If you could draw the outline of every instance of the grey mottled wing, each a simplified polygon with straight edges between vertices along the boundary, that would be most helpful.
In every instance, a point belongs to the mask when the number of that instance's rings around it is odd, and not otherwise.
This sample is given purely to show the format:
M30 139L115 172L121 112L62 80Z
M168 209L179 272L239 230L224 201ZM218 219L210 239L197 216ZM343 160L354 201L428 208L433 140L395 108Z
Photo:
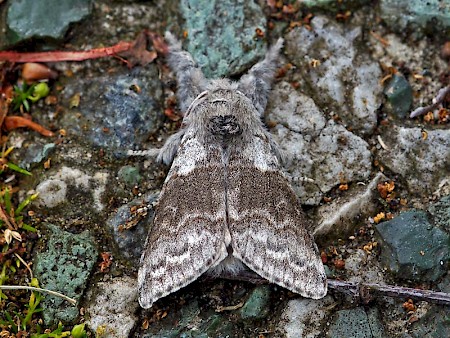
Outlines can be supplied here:
M181 142L180 147L164 184L155 213L154 223L147 240L144 252L141 258L138 276L139 302L143 308L149 308L156 300L169 294L183 287L192 282L209 269L217 264L227 256L227 252L224 242L224 228L226 223L225 205L224 174L221 158L220 149L211 147L205 148L193 135L186 135Z
M323 298L327 291L326 277L316 244L306 228L307 222L293 190L280 170L277 157L271 146L267 134L252 138L252 142L234 154L230 154L227 177L229 225L232 239L233 255L244 262L247 266L269 281L284 287L303 296L315 299Z

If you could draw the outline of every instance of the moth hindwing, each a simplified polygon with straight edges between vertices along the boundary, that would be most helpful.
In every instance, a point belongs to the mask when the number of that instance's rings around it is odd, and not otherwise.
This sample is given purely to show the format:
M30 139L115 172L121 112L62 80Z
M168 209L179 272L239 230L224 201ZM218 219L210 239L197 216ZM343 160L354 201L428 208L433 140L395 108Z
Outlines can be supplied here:
M178 82L178 97L181 109L185 112L182 129L168 139L159 154L158 160L172 165L162 189L153 224L141 258L138 278L140 306L148 309L157 300L187 285L205 273L216 274L228 273L237 274L244 269L250 269L266 279L303 296L317 299L326 295L327 285L324 269L315 244L306 227L307 223L295 194L281 170L279 152L275 143L261 121L282 43L281 39L267 52L265 59L254 66L237 82L206 79L191 57L171 35L167 33L166 38L169 43L169 64L176 74Z

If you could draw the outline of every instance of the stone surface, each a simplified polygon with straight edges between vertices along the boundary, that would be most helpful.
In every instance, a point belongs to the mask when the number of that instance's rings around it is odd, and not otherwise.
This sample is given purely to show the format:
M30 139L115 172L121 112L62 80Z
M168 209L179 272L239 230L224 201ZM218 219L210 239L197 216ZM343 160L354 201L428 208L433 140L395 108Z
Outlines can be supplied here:
M267 316L269 311L270 287L266 285L262 286L259 286L254 289L247 300L244 305L240 310L240 315L242 319L261 319Z
M408 117L413 100L413 94L411 86L405 77L400 74L394 74L391 80L387 85L384 90L388 102L390 106L392 113L399 118L403 118Z
M150 193L140 198L138 198L127 204L120 207L106 222L107 226L113 234L114 239L118 247L119 254L127 259L134 267L138 267L139 260L143 250L144 244L152 223L154 214L153 205L156 203L159 193ZM131 213L130 209L134 206L139 206L144 209L143 213L139 213L141 216L140 221L129 229L125 226L130 219ZM125 227L121 231L121 226Z
M92 7L92 0L15 0L10 2L7 14L7 25L8 29L7 36L9 44L15 44L32 38L39 39L63 39L71 23L77 22L83 20L91 13Z
M318 207L316 214L318 217L318 224L314 232L315 235L324 235L332 232L342 234L351 231L355 224L360 224L361 220L373 215L378 207L376 200L378 196L376 188L378 183L388 179L383 173L379 173L366 185L361 185L354 187L343 195L338 197L329 203L324 204Z
M37 185L36 190L39 194L39 198L36 202L40 205L49 208L53 208L68 201L69 196L76 195L82 198L89 198L93 204L93 210L97 212L101 211L104 207L101 197L105 190L108 177L108 174L104 172L98 172L93 174L92 176L76 168L72 168L63 166L57 170L54 174L48 177Z
M366 312L363 308L359 307L353 309L337 311L336 318L329 328L327 337L332 338L352 337L353 338L382 338L386 337L381 324L379 321L377 312L372 311Z
M357 47L357 41L361 36L361 27L349 29L337 24L322 16L316 16L311 22L311 31L305 27L294 28L286 37L286 53L289 60L298 67L306 84L307 89L314 100L322 109L339 116L345 124L358 133L368 134L375 128L377 119L376 112L381 103L381 97L382 89L379 81L381 73L378 63L371 60L368 55L364 54L364 49ZM313 66L314 60L318 60L320 64Z
M282 314L279 329L285 338L295 338L299 337L306 338L320 338L324 336L322 327L329 315L334 303L333 298L327 295L324 299L316 300L302 298L289 301Z
M56 146L55 143L48 143L44 144L36 143L27 148L25 155L21 159L19 166L28 170L30 170L33 165L40 163L48 158L50 154L54 151Z
M206 333L202 332L203 327L201 318L199 317L200 311L199 305L197 300L191 300L182 307L180 311L168 313L166 320L170 324L157 328L150 327L147 333L141 336L144 338L151 338L156 337L161 338L168 337L172 338L181 337L193 338L194 337L207 337Z
M233 337L233 323L229 321L226 317L219 315L212 315L209 319L205 325L205 330L207 337Z
M344 178L347 182L364 181L369 177L371 166L371 155L368 144L364 140L350 132L340 125L331 120L327 120L324 115L314 103L312 99L296 91L287 82L281 82L274 87L268 107L266 120L270 125L277 124L271 131L283 152L287 155L284 167L294 179L292 183L302 204L316 205L320 202L323 196L335 186L340 184ZM301 178L311 179L315 181L307 180Z
M392 33L388 34L381 33L386 44L382 44L372 35L368 38L372 52L372 58L376 60L385 67L392 67L396 69L403 70L399 65L408 65L404 75L413 91L413 103L410 112L415 109L421 106L426 106L430 104L437 93L445 84L438 80L441 75L448 73L448 61L440 57L439 52L435 51L435 46L430 39L414 39L406 38L403 30L401 35L397 35ZM417 81L416 75L423 76L423 80ZM383 106L382 112L385 111ZM435 113L437 116L437 109Z
M136 324L137 318L135 313L139 306L137 300L137 285L136 280L130 277L124 276L125 277L116 278L107 282L99 282L88 296L88 305L86 308L86 313L88 317L87 324L94 332L98 330L104 332L103 337L116 338L129 337L131 331Z
M65 88L63 93L65 104L70 111L62 117L61 124L69 133L82 136L92 144L112 152L116 157L124 157L129 149L139 149L147 138L158 129L162 115L160 106L162 97L161 84L158 80L158 68L152 63L144 68L135 68L127 73L104 76L86 79L79 79L74 83L68 84ZM71 99L80 94L80 103L74 108Z
M385 270L381 267L377 257L373 254L369 254L365 251L361 249L353 250L349 249L347 258L345 260L345 265L346 281L354 283L376 283L381 285L386 284L385 280L386 274Z
M44 248L39 248L35 253L35 261L33 265L34 274L40 282L42 287L48 289L62 293L78 301L80 300L87 285L87 280L97 259L97 249L94 240L87 230L79 234L74 234L61 230L58 226L50 224L46 224L45 229L45 234L47 239ZM68 324L74 321L78 317L79 309L61 298L45 295L42 305L43 309L43 317L46 325L53 325L61 321Z
M424 1L420 0L380 0L380 13L381 17L389 26L391 28L399 32L403 31L407 28L414 31L426 30L440 34L447 35L450 28L450 5L449 1L433 0ZM402 16L398 14L402 12Z
M124 182L128 187L132 187L136 185L142 180L142 176L140 175L139 170L140 169L135 166L131 166L127 165L120 168L117 175L120 181Z
M430 206L428 210L433 217L434 223L438 226L450 233L450 195L449 195L442 198L438 201Z
M399 174L406 182L409 192L413 196L424 196L432 194L450 175L450 130L446 129L428 130L424 128L408 128L394 125L382 129L381 136L388 149L381 149L378 154L377 158L380 163L394 173ZM426 139L424 139L423 131L426 133Z
M321 8L327 10L343 10L347 9L347 10L356 8L365 4L370 3L370 0L348 0L344 1L326 0L302 0L301 5L308 7L317 8Z
M413 324L410 333L413 338L433 338L450 337L450 322L448 319L448 311L447 307L443 307L433 306L418 322Z
M345 268L339 271L329 259L328 275L352 282L389 282L404 286L425 285L427 280L410 283L390 276L379 262L378 249L368 253L360 248L374 240L368 217L388 208L377 195L376 180L386 180L374 164L374 155L388 177L396 182L396 196L406 199L409 207L428 208L438 229L448 229L447 200L432 202L450 193L448 163L448 125L427 123L420 118L395 120L404 127L393 126L390 114L386 120L385 98L378 81L383 77L377 65L393 67L404 73L414 92L413 108L428 104L447 79L448 61L440 58L444 29L435 35L437 39L418 39L419 34L408 35L408 30L396 35L384 22L378 23L380 1L352 0L347 1L305 0L297 13L288 14L281 8L270 10L266 1L147 1L122 0L95 2L89 23L77 25L55 49L80 50L111 45L119 41L131 41L142 28L161 33L169 29L189 48L193 49L207 71L238 75L263 57L265 46L281 36L288 40L280 61L295 63L278 82L272 95L267 121L282 149L288 153L287 168L307 213L318 224L320 249L345 260ZM122 151L155 148L180 125L165 118L163 100L170 99L177 87L160 54L155 63L145 68L128 69L113 57L79 62L60 62L50 65L59 73L58 81L49 83L58 105L36 104L31 112L34 121L55 130L66 129L65 137L46 138L23 128L4 133L8 138L7 145L16 147L7 159L32 170L33 176L16 175L13 185L19 189L17 200L35 190L40 181L41 204L33 203L31 208L35 213L32 225L39 228L38 219L48 219L78 233L87 228L102 252L112 252L113 264L106 273L97 271L84 281L81 302L86 314L80 311L74 322L88 322L90 331L105 328L106 334L127 337L247 337L259 336L324 338L331 324L336 333L335 314L354 305L351 298L334 292L320 301L304 299L272 286L269 301L255 312L271 311L262 319L243 319L235 306L252 296L253 285L236 281L197 282L161 300L148 312L137 307L133 278L152 215L128 230L118 231L118 226L127 222L136 190L131 188L137 181L141 193L157 191L167 168L156 165L153 158L122 157ZM382 312L383 322L390 331L381 337L445 336L446 313L420 302L414 316L427 309L430 313L413 324L397 298L378 297L364 307L372 334L381 330L371 323L374 308ZM417 130L403 137L399 131L415 125L419 130L425 126L428 136L425 140ZM14 0L0 1L0 26L5 23L7 8ZM448 273L431 288L449 292ZM276 26L258 40L254 28L266 29L266 20ZM332 21L343 7L352 12L349 20ZM309 11L319 18L313 20L311 33L305 30ZM40 48L34 41L21 44L22 51ZM336 188L343 181L349 182L349 190L341 191ZM378 133L390 149L382 150L377 138ZM51 169L43 169L42 162L51 157ZM289 24L304 20L301 28L289 28ZM328 17L328 23L320 24L319 12ZM53 153L46 152L44 145L54 143ZM224 306L230 309L218 313L215 306ZM403 12L397 11L398 21L406 19ZM42 242L53 235L42 231ZM148 330L143 328L144 319L151 321ZM0 28L0 46L5 31ZM324 204L323 195L332 198ZM371 4L358 10L363 2Z
M389 221L377 224L376 228L379 233L381 240L381 261L387 268L399 278L420 281L434 281L443 275L447 270L447 262L450 258L450 236L446 233L432 224L429 219L427 213L420 211L410 211L401 213L396 217Z
M255 1L229 0L213 0L206 2L199 0L182 0L180 4L182 14L185 20L185 28L188 33L187 49L202 69L206 77L213 78L240 73L254 64L264 56L264 44L262 40L256 38L256 29L266 30L266 19L260 6Z

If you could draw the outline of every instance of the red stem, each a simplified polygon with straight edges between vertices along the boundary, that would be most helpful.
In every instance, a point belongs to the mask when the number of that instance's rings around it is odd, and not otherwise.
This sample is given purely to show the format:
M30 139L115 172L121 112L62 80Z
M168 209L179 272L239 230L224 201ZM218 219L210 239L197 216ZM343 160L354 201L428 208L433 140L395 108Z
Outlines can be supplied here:
M18 63L35 62L48 62L71 61L82 61L88 59L93 59L101 57L107 57L112 55L116 55L125 51L128 51L134 44L130 42L124 42L122 41L113 46L93 49L86 51L60 51L38 52L23 53L12 51L0 51L0 61L6 61Z

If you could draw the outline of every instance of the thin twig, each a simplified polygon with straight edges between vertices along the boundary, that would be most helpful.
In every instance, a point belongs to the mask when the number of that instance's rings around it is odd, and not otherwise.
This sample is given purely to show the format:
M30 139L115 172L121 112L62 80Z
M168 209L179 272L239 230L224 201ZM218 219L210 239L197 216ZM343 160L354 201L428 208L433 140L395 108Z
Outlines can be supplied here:
M38 288L36 287L24 286L4 285L0 285L0 289L3 290L27 290L40 292L47 293L54 296L62 298L66 300L73 305L74 305L78 304L76 300L58 292L46 289Z
M433 291L388 285L382 285L370 283L353 283L329 279L328 284L329 288L341 292L349 294L364 300L367 294L371 294L371 293L382 296L396 297L398 298L403 297L443 305L450 305L450 294L442 292Z
M410 114L410 118L412 118L425 114L438 108L440 104L444 101L447 95L450 94L450 85L439 90L438 94L437 95L433 100L433 104L424 107L420 107L416 109Z
M33 279L33 273L29 265L29 264L26 263L21 256L20 256L16 253L13 254L22 262L22 265L23 263L25 267L26 267L30 274L31 279Z
M113 46L93 49L86 51L62 51L40 52L35 52L23 53L12 51L0 51L0 61L7 61L19 63L32 62L49 62L72 61L81 61L94 58L113 56L129 50L132 46L132 42L123 42L123 41Z
M218 306L215 311L218 312L229 311L233 311L243 307L244 303L245 302L239 302L238 304L229 306Z
M17 63L36 62L82 61L86 60L112 56L118 58L126 63L131 67L138 64L144 66L152 62L157 57L158 53L164 55L168 53L168 48L162 37L155 33L147 30L140 32L134 41L130 42L122 41L112 46L92 49L85 51L59 51L37 52L0 51L0 61L5 61ZM150 51L146 48L150 39L155 50Z
M448 293L410 288L398 286L386 285L382 285L371 283L353 283L332 279L328 279L328 288L351 296L359 300L364 303L366 303L370 300L372 295L386 296L400 298L409 298L417 300L425 301L436 304L445 305L450 305L450 294ZM245 271L245 275L221 275L220 278L231 280L238 280L248 282L255 284L268 284L268 281L255 273L251 271Z

